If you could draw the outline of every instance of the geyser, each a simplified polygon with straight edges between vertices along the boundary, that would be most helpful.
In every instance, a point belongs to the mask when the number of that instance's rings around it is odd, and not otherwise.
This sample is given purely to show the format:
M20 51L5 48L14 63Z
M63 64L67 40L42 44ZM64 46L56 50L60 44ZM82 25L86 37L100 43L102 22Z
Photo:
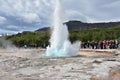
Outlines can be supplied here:
M79 51L79 45L80 45L79 43L71 44L71 43L68 38L69 36L68 28L67 28L65 24L64 26L62 21L64 20L62 13L63 12L61 6L60 1L58 0L56 0L55 11L54 10L53 23L53 27L51 28L52 32L50 40L50 46L47 47L46 56L51 57L65 57L76 56L78 51Z

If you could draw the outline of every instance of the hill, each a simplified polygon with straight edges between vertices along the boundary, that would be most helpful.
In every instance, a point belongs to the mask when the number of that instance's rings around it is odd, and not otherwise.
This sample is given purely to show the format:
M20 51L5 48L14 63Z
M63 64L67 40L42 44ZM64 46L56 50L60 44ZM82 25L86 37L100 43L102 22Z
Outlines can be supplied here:
M79 40L84 41L89 41L87 40L91 41L95 40L93 41L102 40L100 41L107 40L114 40L120 38L120 25L117 25L117 26L109 28L92 29L86 30L80 30L68 31L70 32L69 37L70 41L73 42ZM13 43L14 44L19 47L21 47L25 45L27 45L31 47L40 47L40 46L44 47L48 45L49 43L50 36L49 32L45 31L35 32L30 32L26 31L28 32L19 33L14 35L6 36L7 41L8 40L11 40Z
M69 21L62 24L66 24L68 27L69 32L70 31L79 30L86 30L91 29L104 28L110 28L120 25L120 22L113 22L99 23L86 23L79 21ZM35 31L35 32L48 31L49 31L50 27L44 27L46 28L42 28Z
M39 29L34 32L43 32L51 30L50 29L50 27L46 27Z

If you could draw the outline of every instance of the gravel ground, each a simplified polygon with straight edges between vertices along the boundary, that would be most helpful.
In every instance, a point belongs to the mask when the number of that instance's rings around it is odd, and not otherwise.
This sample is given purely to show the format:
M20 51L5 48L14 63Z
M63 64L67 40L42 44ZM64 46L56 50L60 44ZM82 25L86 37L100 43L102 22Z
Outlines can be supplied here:
M75 57L61 58L44 58L40 57L41 52L43 54L45 50L33 49L21 49L16 51L2 50L1 48L0 53L0 80L120 80L120 54L118 49L118 51L114 50L110 51L112 50L81 50L78 54L80 55Z

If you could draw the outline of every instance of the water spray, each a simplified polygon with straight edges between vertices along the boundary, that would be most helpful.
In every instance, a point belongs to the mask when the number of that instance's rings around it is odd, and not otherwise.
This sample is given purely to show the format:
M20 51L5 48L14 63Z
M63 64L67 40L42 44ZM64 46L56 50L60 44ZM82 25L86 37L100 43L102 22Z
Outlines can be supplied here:
M63 14L62 16L62 11L63 11L59 0L56 0L55 10L54 12L53 19L54 17L53 24L52 33L50 39L50 46L47 47L46 56L51 57L65 57L76 56L78 51L79 51L79 45L80 45L79 43L71 44L71 43L68 38L69 36L69 34L68 29L66 25L65 24L64 26L62 21L64 20Z

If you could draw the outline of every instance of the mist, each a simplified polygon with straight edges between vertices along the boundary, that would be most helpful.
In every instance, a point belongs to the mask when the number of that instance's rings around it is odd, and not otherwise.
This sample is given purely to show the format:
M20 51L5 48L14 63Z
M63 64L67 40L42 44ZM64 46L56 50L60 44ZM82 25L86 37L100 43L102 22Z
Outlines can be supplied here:
M5 49L5 51L12 51L17 50L17 47L11 42L13 41L7 40L3 37L0 37L0 49Z

